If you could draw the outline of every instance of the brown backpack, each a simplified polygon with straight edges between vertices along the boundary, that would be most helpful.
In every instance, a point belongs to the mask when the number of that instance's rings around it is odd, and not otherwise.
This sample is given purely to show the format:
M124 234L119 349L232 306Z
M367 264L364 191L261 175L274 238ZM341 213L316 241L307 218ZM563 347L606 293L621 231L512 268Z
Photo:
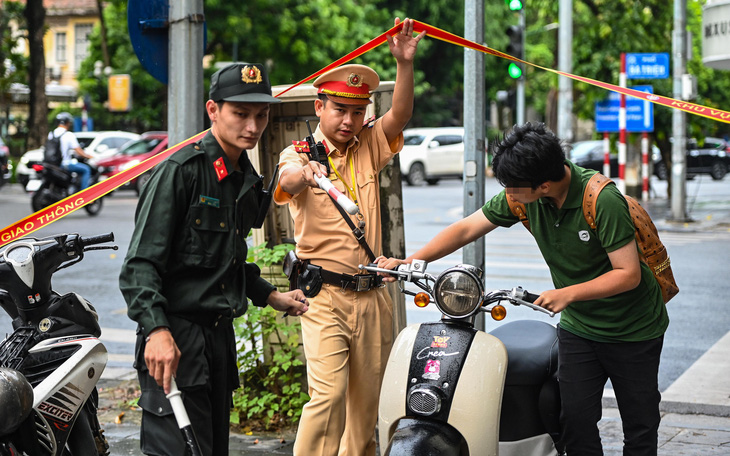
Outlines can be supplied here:
M636 238L639 248L640 259L650 267L661 289L663 299L665 303L672 299L679 291L671 269L670 260L667 252L658 235L657 230L646 210L632 197L624 195L627 201L631 217L636 230ZM597 226L595 218L596 213L595 209L598 196L603 188L613 181L600 173L595 173L587 184L584 192L582 206L584 218L592 229L596 230ZM518 217L525 227L530 231L530 225L526 213L525 205L507 198L511 212Z

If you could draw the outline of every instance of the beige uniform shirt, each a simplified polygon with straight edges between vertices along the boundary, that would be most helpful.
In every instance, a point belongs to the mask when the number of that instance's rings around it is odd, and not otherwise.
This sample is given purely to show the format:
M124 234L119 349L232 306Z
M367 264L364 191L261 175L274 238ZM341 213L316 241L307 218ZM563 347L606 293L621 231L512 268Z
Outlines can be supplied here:
M307 187L301 193L292 196L278 188L273 200L278 204L289 204L289 209L295 223L296 254L301 259L307 259L316 265L333 272L353 274L358 273L358 265L370 263L365 251L359 244L348 225L326 192L318 188ZM346 151L337 150L325 138L318 127L314 134L315 140L325 144L339 174L350 185L352 177L351 162L354 166L356 185L352 186L357 196L357 202L365 222L365 239L376 256L382 252L382 244L378 172L403 148L403 133L389 145L382 127L382 117L370 127L366 126L360 133L348 143ZM280 154L280 171L305 165L308 161L307 154L295 152L294 146L290 146ZM332 171L329 178L342 193L351 198L345 185ZM347 214L357 227L359 219Z

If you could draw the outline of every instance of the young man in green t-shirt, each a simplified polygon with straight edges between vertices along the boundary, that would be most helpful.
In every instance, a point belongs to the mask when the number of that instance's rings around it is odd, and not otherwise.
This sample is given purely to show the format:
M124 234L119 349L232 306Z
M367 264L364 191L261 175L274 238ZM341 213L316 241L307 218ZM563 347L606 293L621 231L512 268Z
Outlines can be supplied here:
M555 289L543 292L535 303L561 315L559 327L559 382L562 399L563 431L568 455L603 455L597 423L601 418L601 399L606 380L611 379L623 424L624 438L624 456L656 455L660 395L657 378L664 333L669 322L660 289L648 266L640 261L634 236L635 230L626 201L614 185L609 185L600 193L596 205L596 231L590 228L583 215L582 198L586 183L595 172L578 167L567 160L560 140L542 123L517 126L495 147L493 165L495 177L506 188L485 204L483 208L446 228L422 248L405 260L378 258L380 267L391 268L414 259L433 261L450 253L501 226L508 227L520 221L509 209L507 198L525 204L531 231L550 269Z

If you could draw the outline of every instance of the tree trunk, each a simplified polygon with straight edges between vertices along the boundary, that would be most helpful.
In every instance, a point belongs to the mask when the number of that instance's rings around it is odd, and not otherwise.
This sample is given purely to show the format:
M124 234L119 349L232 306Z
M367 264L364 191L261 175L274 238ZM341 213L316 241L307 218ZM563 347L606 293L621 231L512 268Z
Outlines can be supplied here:
M45 10L42 0L27 0L24 13L27 23L29 50L29 85L30 89L27 148L34 149L39 147L45 143L48 133L48 104L45 89L45 75L46 71L43 38L45 30Z
M110 66L110 58L107 45L107 31L105 22L103 12L102 0L97 0L96 3L97 3L98 13L100 21L101 43L102 51L104 66L105 68Z

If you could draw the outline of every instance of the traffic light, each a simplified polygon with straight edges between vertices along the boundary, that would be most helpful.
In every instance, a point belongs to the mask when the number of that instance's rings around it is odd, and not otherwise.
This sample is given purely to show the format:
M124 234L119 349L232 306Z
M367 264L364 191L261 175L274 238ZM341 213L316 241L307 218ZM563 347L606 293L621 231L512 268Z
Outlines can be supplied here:
M523 32L521 27L516 25L511 25L506 29L506 33L510 40L506 50L507 54L523 60Z
M506 3L511 11L518 11L522 10L523 6L523 4L521 0L505 0Z
M524 61L523 33L523 29L519 26L513 25L506 28L506 33L510 40L506 50L507 54ZM523 71L522 64L514 62L510 62L508 69L508 73L511 78L518 79L522 77Z
M520 65L514 62L510 62L509 66L508 67L508 73L510 77L514 79L518 79L521 78L522 74L522 69Z

